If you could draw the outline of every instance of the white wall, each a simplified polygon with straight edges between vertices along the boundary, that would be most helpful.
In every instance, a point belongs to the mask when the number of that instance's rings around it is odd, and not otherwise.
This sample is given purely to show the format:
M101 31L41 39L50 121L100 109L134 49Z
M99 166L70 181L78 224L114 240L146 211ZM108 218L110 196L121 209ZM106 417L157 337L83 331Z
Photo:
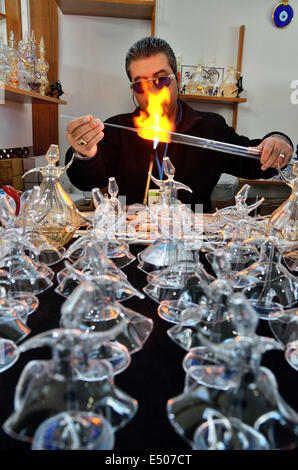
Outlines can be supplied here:
M66 95L62 97L69 103L59 107L60 113L75 116L81 116L89 113L103 120L115 114L132 111L134 107L125 71L125 55L130 46L139 38L151 34L151 22L144 20L121 19L64 15L59 13L59 77ZM60 151L62 158L69 146L65 134L68 121L60 118Z
M33 143L32 130L32 109L31 104L24 104L6 101L4 104L0 104L0 148L32 147Z
M296 145L298 105L291 104L291 81L298 79L297 56L298 30L298 19L296 15L289 28L279 29L273 25L271 17L273 9L276 5L272 0L251 0L247 2L236 0L184 0L157 0L156 23L156 35L166 39L171 45L175 53L182 52L184 64L194 65L201 59L208 63L212 57L216 57L218 66L236 65L237 59L239 31L240 25L244 24L246 28L245 33L242 70L244 87L248 90L248 102L239 105L237 132L252 137L261 137L272 130L279 130L288 134ZM70 16L59 14L59 44L60 78L66 94L67 106L60 106L60 112L76 116L91 113L103 119L115 114L132 110L133 106L124 67L125 54L134 41L146 35L150 35L150 21L139 20ZM227 105L192 104L195 108L222 113L230 125L232 122L232 108ZM60 120L60 137L61 155L65 152L68 146L65 136L66 120Z
M237 0L187 0L182 3L180 0L157 0L156 25L156 35L164 38L170 43L176 53L181 51L183 56L182 63L195 65L200 57L205 62L216 56L218 66L237 65L237 58L239 29L240 25L245 24L245 34L242 69L244 86L248 91L248 102L238 106L238 132L251 137L261 137L271 130L278 130L286 132L296 144L298 105L291 104L290 97L292 91L290 85L293 80L298 79L297 45L298 41L298 23L297 10L292 23L286 28L277 28L272 21L272 13L277 4L271 0L251 0L246 2ZM195 104L194 107L222 113L230 124L232 121L232 112L229 106ZM295 2L290 2L296 11Z
M32 128L32 109L31 104L24 104L7 101L3 103L3 91L0 95L0 148L32 147L33 143ZM28 0L21 0L22 14L22 27L23 33L29 29ZM5 12L3 0L0 4L0 10ZM4 43L7 43L6 38L2 37Z

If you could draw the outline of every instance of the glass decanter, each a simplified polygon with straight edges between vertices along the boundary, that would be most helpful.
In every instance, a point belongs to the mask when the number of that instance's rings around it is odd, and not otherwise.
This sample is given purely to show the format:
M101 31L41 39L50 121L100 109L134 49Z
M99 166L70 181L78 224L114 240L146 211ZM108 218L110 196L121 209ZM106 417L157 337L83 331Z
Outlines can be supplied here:
M59 178L69 167L72 163L73 159L64 167L55 166L59 159L59 147L56 145L51 145L46 155L48 165L40 168L34 168L26 172L23 177L33 172L40 171L43 178L40 187L40 195L38 203L48 209L47 215L40 221L38 228L50 241L52 240L63 246L70 240L77 229L84 226L88 226L87 220L80 214L75 205L68 195L62 187Z
M269 219L267 228L269 234L276 235L284 240L293 241L298 241L298 202L297 204L298 196L298 156L297 154L293 164L292 174L295 176L292 178L287 178L279 168L278 169L281 178L287 185L291 187L292 191L288 199L279 207L273 212Z
M204 95L205 93L205 88L206 84L203 78L202 64L198 64L196 70L189 81L189 82L186 86L186 92L189 94L200 95Z
M39 425L48 419L60 413L76 410L103 415L115 431L129 422L137 411L137 401L126 394L114 385L113 375L125 364L129 364L130 360L128 350L122 345L108 342L108 334L101 332L85 334L79 330L63 330L57 329L42 333L26 341L18 348L22 354L31 349L49 346L52 350L52 360L34 360L29 362L23 370L16 388L13 413L8 417L3 427L6 433L16 439L32 442ZM92 358L92 351L101 347L101 357Z
M231 64L226 70L225 76L219 88L219 92L221 96L228 97L232 97L236 98L238 93L237 82L237 72Z
M40 93L44 96L49 84L49 82L47 76L47 74L49 70L49 65L47 61L45 59L45 46L43 36L40 41L39 48L39 58L37 61L36 69L40 76Z
M246 425L261 433L267 440L271 449L290 449L298 445L298 415L282 398L279 393L275 377L269 369L260 366L262 355L267 351L274 349L282 350L282 346L273 339L255 335L247 336L241 335L220 344L210 343L206 337L201 334L201 341L208 351L209 357L215 362L196 366L191 366L188 370L184 392L179 396L169 400L167 406L168 417L174 428L190 445L194 446L194 436L197 429L207 421L208 413L210 409L228 418L236 418ZM235 308L245 311L245 296L239 301L239 293Z

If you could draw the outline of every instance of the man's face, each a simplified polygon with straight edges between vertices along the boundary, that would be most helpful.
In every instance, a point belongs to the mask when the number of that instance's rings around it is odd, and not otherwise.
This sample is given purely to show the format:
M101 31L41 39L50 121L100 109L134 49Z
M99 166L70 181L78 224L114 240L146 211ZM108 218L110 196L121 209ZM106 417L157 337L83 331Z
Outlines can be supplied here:
M132 61L130 65L130 71L132 82L139 81L137 80L152 78L162 76L167 76L173 73L167 57L164 53L159 53L155 55L147 58L142 58ZM164 105L164 112L170 120L175 120L178 94L177 79L172 79L169 86L170 96L170 102ZM145 90L142 94L134 92L137 100L142 110L146 110L148 103L148 98ZM149 86L149 92L158 94L159 90L155 88L152 82L147 82Z

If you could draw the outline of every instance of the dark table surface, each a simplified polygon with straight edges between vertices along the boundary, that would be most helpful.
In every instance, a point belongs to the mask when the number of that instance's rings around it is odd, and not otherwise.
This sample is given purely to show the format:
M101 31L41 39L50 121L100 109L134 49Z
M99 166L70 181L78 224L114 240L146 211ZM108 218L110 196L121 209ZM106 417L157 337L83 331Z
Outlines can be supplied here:
M144 451L167 451L178 452L186 454L191 452L191 448L173 429L168 419L166 411L167 400L180 394L183 390L185 374L181 364L186 352L177 346L167 335L167 331L172 325L159 318L157 311L158 304L147 297L142 300L135 298L124 301L124 305L152 319L154 323L153 330L142 350L133 354L131 363L127 369L115 377L115 384L125 392L138 401L138 411L132 420L123 428L116 432L114 451L125 451L129 450ZM264 355L262 364L272 370L276 377L280 393L285 400L298 412L298 404L297 394L298 386L298 373L286 362L283 351L270 351ZM56 281L54 287L38 296L40 303L39 308L28 318L28 325L33 336L43 331L59 327L60 309L65 299L54 292ZM21 355L17 363L9 369L0 375L0 423L3 424L13 411L13 402L16 384L25 365L32 359L42 359L46 358L37 355L37 351L30 351ZM123 269L132 285L140 290L146 285L146 275L137 268L137 261ZM16 440L7 435L1 427L0 432L0 450L30 450L30 444ZM260 321L258 328L258 334L273 337L266 321ZM135 254L145 246L132 246L131 251ZM53 267L57 273L64 267L62 262Z

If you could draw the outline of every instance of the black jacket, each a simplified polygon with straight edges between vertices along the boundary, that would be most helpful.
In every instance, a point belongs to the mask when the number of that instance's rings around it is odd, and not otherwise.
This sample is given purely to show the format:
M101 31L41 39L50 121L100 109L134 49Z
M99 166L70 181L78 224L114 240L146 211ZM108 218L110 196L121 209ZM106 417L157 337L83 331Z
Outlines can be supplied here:
M150 155L152 151L152 142L143 139L134 132L113 128L106 126L104 132L105 136L98 146L98 153L91 159L84 161L76 158L67 173L72 184L79 189L89 191L96 187L103 188L107 186L109 177L114 176L118 184L120 195L126 195L126 204L142 203L144 195L148 171ZM183 191L179 191L179 199L183 202L189 204L204 204L204 212L210 212L211 208L210 196L222 173L248 179L269 178L276 174L276 170L272 169L262 171L258 160L228 154L206 149L175 143L169 143L167 155L175 167L175 179L187 185L193 190L193 194ZM176 128L176 132L243 146L257 146L263 139L252 139L236 134L233 128L228 126L223 117L214 113L197 111L181 101L182 119ZM121 114L108 119L107 122L133 127L133 116L139 113L139 107L133 113ZM161 157L164 151L164 144L160 143L158 147L158 152ZM72 154L72 147L66 153L66 162L70 161ZM155 162L153 175L159 177ZM155 186L152 182L150 188Z

